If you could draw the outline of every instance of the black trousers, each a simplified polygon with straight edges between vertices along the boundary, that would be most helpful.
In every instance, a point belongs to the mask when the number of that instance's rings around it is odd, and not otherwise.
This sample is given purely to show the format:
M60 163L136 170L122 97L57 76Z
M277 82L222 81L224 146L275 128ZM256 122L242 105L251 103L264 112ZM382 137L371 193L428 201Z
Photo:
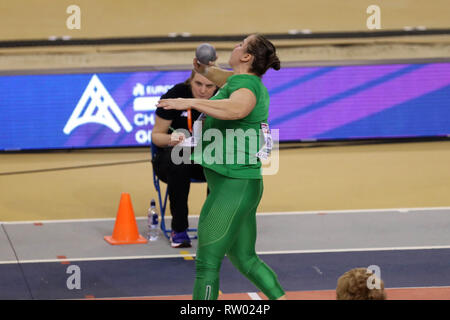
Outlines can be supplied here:
M166 183L170 205L170 209L172 217L171 227L174 232L184 232L188 227L188 216L189 212L188 203L188 197L190 189L191 179L192 178L197 180L206 181L203 171L203 167L197 164L174 164L171 160L171 154L172 148L167 148L163 149L160 149L152 160L153 170L160 180Z

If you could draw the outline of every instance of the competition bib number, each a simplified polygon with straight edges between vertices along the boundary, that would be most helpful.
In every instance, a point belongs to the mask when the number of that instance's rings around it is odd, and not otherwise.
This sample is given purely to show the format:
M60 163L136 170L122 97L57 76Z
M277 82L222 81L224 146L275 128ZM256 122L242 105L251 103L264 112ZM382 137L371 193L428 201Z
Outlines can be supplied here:
M267 160L269 157L271 153L273 146L273 142L272 137L269 126L267 123L261 123L261 130L263 134L264 142L263 146L262 147L256 155L256 157L261 158L259 159Z
M192 130L192 136L186 139L181 143L180 142L179 146L186 147L196 147L198 142L201 140L202 130L202 125L203 121L206 117L202 112L196 121L194 121L194 122Z

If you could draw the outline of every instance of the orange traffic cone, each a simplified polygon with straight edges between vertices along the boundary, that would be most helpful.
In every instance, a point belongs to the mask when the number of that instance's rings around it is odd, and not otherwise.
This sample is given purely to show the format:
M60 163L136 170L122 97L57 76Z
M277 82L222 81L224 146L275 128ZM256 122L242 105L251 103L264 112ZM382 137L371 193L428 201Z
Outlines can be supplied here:
M105 236L104 239L109 243L113 245L128 244L142 244L147 243L147 240L138 233L137 223L135 218L130 196L128 193L122 193L116 219L114 228L112 236Z

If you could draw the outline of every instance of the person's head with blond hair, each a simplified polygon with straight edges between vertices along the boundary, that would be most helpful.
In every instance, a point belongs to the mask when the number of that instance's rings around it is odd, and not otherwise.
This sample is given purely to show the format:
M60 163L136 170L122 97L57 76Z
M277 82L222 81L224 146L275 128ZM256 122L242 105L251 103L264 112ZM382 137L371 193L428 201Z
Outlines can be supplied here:
M356 268L346 272L338 279L336 291L336 300L386 300L386 294L384 290L384 283L381 279L377 279L378 284L379 282L379 287L369 288L368 281L369 277L373 276L372 272L365 268Z

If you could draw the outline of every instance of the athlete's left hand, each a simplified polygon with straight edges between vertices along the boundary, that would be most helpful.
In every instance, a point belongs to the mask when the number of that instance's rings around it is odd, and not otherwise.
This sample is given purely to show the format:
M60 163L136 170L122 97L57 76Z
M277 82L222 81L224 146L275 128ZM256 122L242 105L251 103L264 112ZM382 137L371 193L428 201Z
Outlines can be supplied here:
M168 110L172 109L177 110L186 110L190 108L191 106L189 102L189 99L178 98L176 99L165 99L159 100L158 104L156 106L159 108L163 108Z

